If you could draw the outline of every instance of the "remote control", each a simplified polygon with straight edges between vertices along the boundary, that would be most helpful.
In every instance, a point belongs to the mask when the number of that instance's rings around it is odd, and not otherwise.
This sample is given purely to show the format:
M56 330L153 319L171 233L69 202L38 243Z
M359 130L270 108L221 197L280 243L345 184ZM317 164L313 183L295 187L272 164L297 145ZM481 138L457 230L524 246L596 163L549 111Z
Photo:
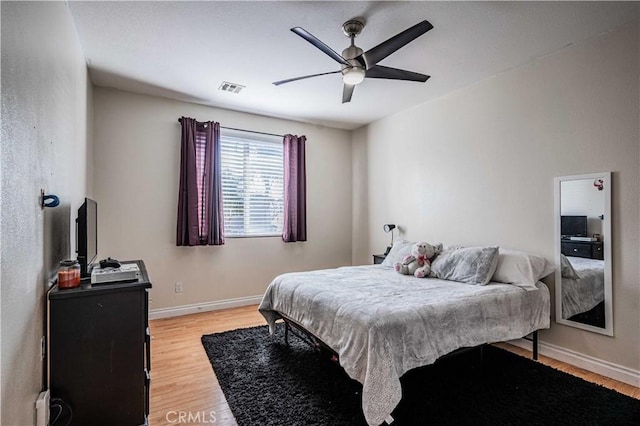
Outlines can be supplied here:
M115 268L119 268L121 265L119 261L111 258L109 256L109 258L101 260L99 263L101 269L110 268L108 267Z

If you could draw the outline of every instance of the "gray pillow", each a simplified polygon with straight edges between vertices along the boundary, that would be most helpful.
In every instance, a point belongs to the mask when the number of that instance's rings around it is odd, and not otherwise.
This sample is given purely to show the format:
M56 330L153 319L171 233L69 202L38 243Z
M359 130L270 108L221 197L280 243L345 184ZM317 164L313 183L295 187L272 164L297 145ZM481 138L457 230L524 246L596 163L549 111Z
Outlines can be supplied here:
M480 285L486 285L491 279L496 269L498 258L498 247L455 247L444 250L433 262L431 267L432 271L431 276L442 279Z

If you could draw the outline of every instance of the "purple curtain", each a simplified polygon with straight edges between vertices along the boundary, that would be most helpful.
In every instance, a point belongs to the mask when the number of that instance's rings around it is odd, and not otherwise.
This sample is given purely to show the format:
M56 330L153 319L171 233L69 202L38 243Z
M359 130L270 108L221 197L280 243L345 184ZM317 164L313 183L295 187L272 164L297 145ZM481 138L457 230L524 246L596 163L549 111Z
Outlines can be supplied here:
M182 124L181 157L177 226L177 246L220 245L224 244L223 216L222 203L220 146L220 125L213 121L201 123L192 118L182 117L180 120Z
M288 242L307 241L306 222L306 181L305 148L306 137L286 134L283 141L284 147L284 212L283 241Z

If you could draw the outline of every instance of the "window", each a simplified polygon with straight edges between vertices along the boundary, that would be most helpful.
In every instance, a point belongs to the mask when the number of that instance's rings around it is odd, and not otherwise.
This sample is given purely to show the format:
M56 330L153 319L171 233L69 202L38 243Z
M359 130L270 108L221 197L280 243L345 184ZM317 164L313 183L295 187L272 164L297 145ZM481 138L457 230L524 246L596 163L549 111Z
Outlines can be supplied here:
M222 129L220 137L221 147L222 188L225 236L230 237L257 236L278 236L282 234L284 201L283 145L282 138L245 132Z

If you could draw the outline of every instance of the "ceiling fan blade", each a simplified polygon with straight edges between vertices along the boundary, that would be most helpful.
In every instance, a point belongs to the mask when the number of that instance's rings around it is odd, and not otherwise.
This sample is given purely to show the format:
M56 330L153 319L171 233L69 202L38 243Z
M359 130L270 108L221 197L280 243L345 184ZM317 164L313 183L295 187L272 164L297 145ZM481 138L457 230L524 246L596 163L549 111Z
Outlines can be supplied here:
M338 62L345 65L351 66L351 64L344 58L324 43L307 31L300 27L295 27L290 30L306 40L313 45Z
M295 81L309 78L314 77L331 74L340 73L342 72L340 71L331 71L333 72L328 72L310 75L287 79L279 81L273 82L274 85L279 86L279 85Z
M421 82L426 82L430 77L430 76L410 71L394 68L378 65L376 65L366 70L365 78L393 79Z
M366 61L367 67L372 67L380 61L433 28L432 24L425 20L424 20L389 39L370 49L362 55Z
M355 86L356 85L352 85L344 84L343 87L343 91L342 104L350 102L352 97Z

